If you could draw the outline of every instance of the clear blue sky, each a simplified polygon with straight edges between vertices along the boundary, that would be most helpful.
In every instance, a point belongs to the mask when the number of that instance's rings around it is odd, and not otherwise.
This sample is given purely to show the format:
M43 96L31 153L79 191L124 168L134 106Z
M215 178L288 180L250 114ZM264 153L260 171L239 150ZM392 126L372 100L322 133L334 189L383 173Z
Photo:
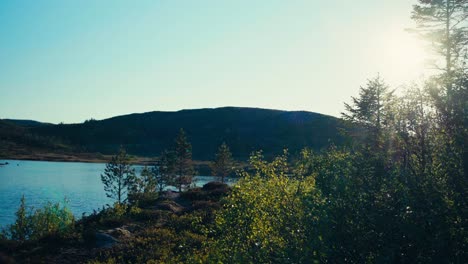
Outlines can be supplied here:
M410 14L413 1L405 0L378 1L372 0L304 0L224 1L214 0L186 1L178 0L120 1L116 0L36 1L0 1L0 118L32 119L50 122L81 122L90 118L101 119L117 115L139 112L227 106L243 106L293 110L306 110L338 116L343 109L343 103L358 92L359 86L379 72L395 88L421 75L421 55L415 56L415 40L403 30L411 25Z

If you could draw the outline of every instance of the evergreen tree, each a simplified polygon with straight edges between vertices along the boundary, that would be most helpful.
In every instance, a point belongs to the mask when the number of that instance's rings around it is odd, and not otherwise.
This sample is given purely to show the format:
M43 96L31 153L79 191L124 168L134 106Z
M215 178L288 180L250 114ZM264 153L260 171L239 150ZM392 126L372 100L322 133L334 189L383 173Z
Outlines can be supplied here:
M152 197L157 197L156 189L157 187L157 180L155 176L155 171L152 169L145 166L142 170L139 176L135 175L134 180L132 184L128 190L128 200L130 204L135 204L140 201Z
M343 119L353 125L351 131L357 131L358 133L352 135L355 151L362 153L362 163L360 169L375 173L362 173L362 176L371 177L366 181L379 181L389 169L391 165L389 162L389 156L393 155L393 130L395 118L395 98L392 91L390 91L388 86L380 76L370 79L365 87L361 87L359 97L352 97L353 105L345 104L346 113L342 113ZM381 185L376 183L375 188Z
M418 26L416 30L422 37L430 42L436 52L444 57L445 65L439 68L444 70L450 79L454 70L466 66L465 62L468 42L468 28L466 22L468 18L468 0L418 0L418 4L414 5L412 15L412 19L416 22Z
M188 141L184 130L180 129L179 135L177 137L175 141L175 148L174 152L175 156L174 172L175 172L174 176L173 185L181 192L183 188L187 188L192 182L193 177L195 173L192 158L192 146Z
M124 149L120 148L118 155L113 156L110 162L106 164L104 174L101 174L101 181L103 182L107 197L117 200L117 204L121 204L127 201L126 196L131 189L135 182L135 172L130 163L130 158Z
M357 142L360 144L364 142L366 143L375 150L380 149L384 146L382 144L383 136L389 131L385 129L390 127L393 122L394 114L392 107L393 107L393 91L389 91L389 87L379 75L373 79L368 80L366 87L361 87L358 99L357 97L352 97L353 105L345 104L346 113L342 113L343 119L357 126L359 133L360 140ZM361 129L364 129L363 134Z
M152 193L156 192L157 184L157 180L155 176L155 170L146 166L142 169L142 170L139 177L135 177L134 186L133 184L132 192L139 193Z
M157 180L157 188L159 192L162 192L166 186L175 184L173 182L175 178L175 173L176 157L173 151L164 150L162 153L158 163L155 169L155 176Z
M435 107L437 120L436 124L437 128L436 138L433 142L437 150L432 155L434 171L432 177L445 185L443 198L449 206L443 207L447 220L452 231L445 233L453 234L450 238L451 244L450 249L461 259L463 254L461 248L466 248L466 227L468 223L468 208L467 198L468 192L468 116L467 112L468 90L467 56L468 48L468 0L450 0L424 1L420 0L418 5L414 5L413 18L419 25L418 31L431 42L432 46L445 61L444 65L437 67L444 72L434 77L428 85L427 89L431 95L432 103Z
M211 167L212 173L214 176L218 176L221 182L225 183L225 178L227 177L233 172L235 164L232 158L232 155L228 146L223 142L219 148L217 153L216 153L214 162L212 162Z

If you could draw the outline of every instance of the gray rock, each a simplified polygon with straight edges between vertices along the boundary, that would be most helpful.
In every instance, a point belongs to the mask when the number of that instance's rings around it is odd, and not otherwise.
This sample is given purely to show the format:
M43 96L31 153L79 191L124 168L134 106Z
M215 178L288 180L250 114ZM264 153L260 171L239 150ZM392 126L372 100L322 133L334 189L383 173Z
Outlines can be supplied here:
M109 248L113 246L115 244L119 242L117 239L108 234L99 232L95 234L95 239L96 247L99 248Z

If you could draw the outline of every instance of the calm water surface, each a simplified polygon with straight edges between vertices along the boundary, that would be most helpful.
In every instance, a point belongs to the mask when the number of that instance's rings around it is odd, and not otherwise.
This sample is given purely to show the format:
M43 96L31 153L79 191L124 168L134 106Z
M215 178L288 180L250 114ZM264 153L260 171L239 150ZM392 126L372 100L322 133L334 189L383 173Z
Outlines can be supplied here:
M13 223L15 219L15 213L20 203L20 198L24 193L27 205L37 208L43 206L47 201L56 202L63 202L66 198L69 207L75 216L79 218L84 213L92 213L94 209L98 209L107 204L112 204L114 201L106 197L100 177L100 175L104 170L106 164L100 163L56 162L32 161L6 160L0 160L0 164L7 162L10 164L4 166L0 166L0 227ZM212 176L195 176L197 186L201 186L207 182L214 180ZM142 167L136 167L137 173Z

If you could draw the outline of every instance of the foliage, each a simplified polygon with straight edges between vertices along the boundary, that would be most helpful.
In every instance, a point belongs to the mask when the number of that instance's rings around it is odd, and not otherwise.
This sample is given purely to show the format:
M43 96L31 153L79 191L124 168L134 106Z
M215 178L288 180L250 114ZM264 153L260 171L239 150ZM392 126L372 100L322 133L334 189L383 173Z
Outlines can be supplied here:
M210 226L214 223L215 211L221 209L218 200L204 201L193 201L197 206L180 214L164 211L146 208L132 214L132 208L130 208L130 214L125 215L141 225L131 238L123 241L118 246L102 252L99 256L90 263L193 263L199 256L207 239L208 230L211 230ZM217 184L208 187L203 191L207 192L206 198L209 192L215 191L226 185ZM170 202L174 203L174 201L161 201L161 203Z
M145 166L142 171L139 177L136 177L133 183L132 190L132 192L141 193L153 193L157 191L157 180L155 176L155 172L153 167L153 169L151 169L146 166Z
M21 199L20 206L15 214L16 216L16 220L14 224L9 227L9 231L11 236L11 239L20 241L22 242L30 238L32 232L31 228L31 224L32 224L28 216L28 208L27 210L24 194Z
M468 29L467 25L468 13L468 0L439 0L435 1L419 0L417 4L413 6L412 18L418 25L416 31L425 39L432 44L433 49L445 59L445 66L439 68L443 69L449 76L453 70L459 69L466 66L466 56L468 41Z
M27 207L24 195L21 199L21 203L19 208L16 213L16 219L15 223L7 227L4 235L14 240L22 242L29 240L37 240L48 235L56 235L63 236L72 231L75 221L74 217L70 210L66 206L59 203L54 204L49 202L42 207L34 210Z
M400 95L395 95L380 77L369 80L367 84L346 108L343 119L355 128L349 135L352 140L350 146L338 147L333 145L319 153L304 148L296 158L291 158L286 150L279 156L267 162L262 151L254 152L249 159L251 170L240 172L241 180L231 189L223 183L213 183L181 193L175 200L161 201L156 209L132 207L119 203L98 213L96 220L107 227L113 220L116 226L122 226L124 221L137 221L140 225L136 235L117 246L103 251L94 263L357 263L464 263L468 257L467 177L468 155L466 145L468 137L466 108L468 80L465 69L466 59L459 54L466 42L464 23L467 17L467 0L421 0L414 8L413 17L420 25L419 32L433 39L437 49L446 61L444 73L433 77L423 84L410 87ZM190 183L184 178L193 175L192 149L182 129L174 150L162 153L157 172L146 168L140 177L133 181L132 190L140 194L161 192L165 185L173 184L181 191ZM33 213L28 213L23 198L16 222L9 230L9 236L19 240L36 238L69 226L66 210L57 205L50 205ZM223 145L216 159L224 168L230 158L228 147ZM90 126L99 125L97 121L86 123Z
M462 228L466 205L460 197L466 195L462 156L463 141L455 142L457 137L467 131L462 129L449 129L457 126L453 119L444 117L441 112L454 101L445 100L435 101L430 87L439 81L433 80L422 89L415 87L408 90L400 97L393 96L381 106L389 109L391 118L376 130L363 130L365 136L371 135L373 140L363 140L360 134L354 142L363 142L353 147L353 151L346 155L346 170L328 179L319 176L316 183L319 188L328 187L322 192L330 201L325 209L328 217L323 220L333 226L327 230L335 230L328 235L326 253L337 262L347 259L353 262L458 262L466 252L462 249L466 246L466 231ZM332 168L336 168L336 158L329 160L317 157L314 162L322 165L312 167L325 169L325 174ZM380 112L376 109L357 120L356 124L367 128L369 124L368 119ZM350 113L346 118L359 111L359 105L347 107ZM354 237L349 243L344 242L346 237ZM450 241L450 246L446 243L432 242L430 241ZM367 100L364 95L354 102ZM461 109L455 110L449 116L456 114ZM324 175L324 171L318 171L318 175ZM456 87L457 83L452 83L450 87ZM379 127L377 122L371 128ZM336 231L346 228L346 232Z
M189 187L192 182L192 179L195 173L193 165L192 156L192 148L191 144L187 140L184 129L180 129L179 135L177 137L175 141L175 147L174 151L175 155L175 160L174 169L175 177L173 180L173 185L178 188L179 192L184 188Z
M53 234L64 235L71 231L75 221L73 215L66 205L62 205L59 203L54 204L49 202L44 206L36 210L31 217L32 228L31 239L37 239L49 234Z
M345 103L345 111L342 115L344 120L356 125L365 131L359 130L359 137L353 134L355 141L353 142L357 145L365 144L372 151L377 151L383 147L384 140L390 136L388 129L393 125L394 113L393 109L394 103L393 91L389 91L389 87L379 75L373 79L370 79L365 87L361 87L358 99L357 97L352 97L353 104L351 105Z
M158 187L157 187L159 192L163 191L165 187L171 185L175 176L176 157L175 152L166 150L164 151L163 151L160 157L157 168L157 172L155 175L157 179Z
M429 130L428 139L424 141L420 140L419 149L424 151L417 157L422 157L426 169L418 175L419 179L411 181L417 183L424 184L425 188L421 188L430 199L425 200L420 197L417 201L432 203L436 203L430 214L420 214L418 219L431 218L437 225L437 236L446 241L450 241L450 247L445 243L446 249L441 244L437 250L445 252L450 256L450 260L460 260L467 257L466 249L468 243L466 239L467 235L466 227L468 223L468 205L466 200L468 188L468 118L467 111L468 91L467 59L468 45L468 1L440 0L442 1L419 1L419 5L414 5L413 18L418 24L420 33L431 42L432 46L445 62L440 68L443 72L432 77L426 84L424 90L429 96L428 104L433 107L434 121L430 123L432 130ZM426 225L421 225L430 231L434 228Z
M101 181L103 182L107 197L114 199L120 204L127 201L127 195L129 190L134 186L135 178L135 172L130 163L130 158L126 152L122 147L118 154L112 157L111 161L108 164L107 162L104 174L101 174Z
M219 177L220 181L224 183L226 177L228 177L234 171L235 167L235 165L229 148L226 143L223 142L219 148L218 151L215 155L215 159L211 164L212 175L217 176Z
M151 203L155 201L159 197L158 190L158 176L157 178L158 169L157 167L149 168L146 165L141 172L139 176L135 175L134 179L131 186L129 188L128 199L130 204L138 204L138 205Z
M316 229L307 229L312 227L318 218L317 212L313 208L321 202L314 188L314 177L310 176L300 180L296 179L307 175L295 175L298 177L289 177L285 172L287 158L286 154L269 163L263 160L261 153L255 153L251 158L251 163L257 171L252 175L246 172L242 173L242 179L234 187L232 192L224 202L224 208L216 218L217 229L212 244L207 247L216 249L208 255L209 262L246 263L308 263L317 258L315 250L319 247L318 242L319 237Z

